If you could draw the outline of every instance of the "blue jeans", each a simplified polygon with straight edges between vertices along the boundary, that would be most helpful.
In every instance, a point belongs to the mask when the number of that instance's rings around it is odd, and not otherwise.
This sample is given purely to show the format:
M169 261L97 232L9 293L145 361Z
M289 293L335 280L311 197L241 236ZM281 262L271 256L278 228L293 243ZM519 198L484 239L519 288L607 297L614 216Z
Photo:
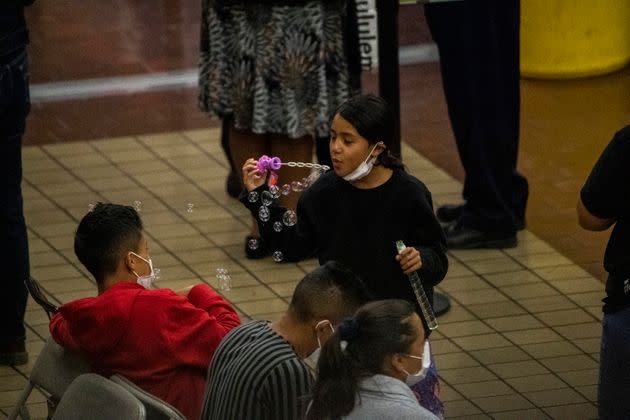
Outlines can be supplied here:
M612 419L630 419L630 306L620 311L610 314L605 314L602 321L603 327L600 352L600 365L598 395L599 405L599 416L601 420Z
M0 236L0 266L3 270L0 286L0 344L12 342L25 336L24 317L27 296L27 292L24 281L29 276L29 257L26 227L23 212L23 205L21 185L22 177L21 148L26 118L30 110L29 73L26 49L18 52L5 62L0 61L0 222L2 229Z

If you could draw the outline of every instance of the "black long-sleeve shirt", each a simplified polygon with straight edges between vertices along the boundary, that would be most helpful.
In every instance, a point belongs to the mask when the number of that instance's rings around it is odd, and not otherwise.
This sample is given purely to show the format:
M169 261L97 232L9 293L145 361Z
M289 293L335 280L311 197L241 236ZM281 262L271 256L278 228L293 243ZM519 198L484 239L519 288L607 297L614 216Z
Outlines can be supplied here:
M603 313L613 313L630 306L630 249L630 187L628 183L630 176L630 124L617 132L614 137L602 153L581 190L581 200L588 211L599 218L608 219L614 219L615 223L606 248L604 259L604 267L609 274L606 284L606 292L607 296L604 300Z
M297 261L316 255L321 265L331 259L341 262L361 277L375 299L398 298L416 302L415 296L406 275L402 272L399 262L394 259L397 254L395 242L400 239L408 246L416 247L421 254L422 266L418 273L429 298L432 303L433 289L445 276L448 266L444 233L434 215L430 192L422 182L400 169L394 169L391 178L381 186L370 189L358 189L331 171L323 175L300 196L297 211L297 224L291 227L284 225L281 232L274 232L273 223L282 219L285 208L271 206L271 218L266 222L259 221L258 213L262 201L249 202L246 193L240 198L256 218L265 244L273 251L281 250L285 261ZM263 186L256 190L260 195L267 187Z

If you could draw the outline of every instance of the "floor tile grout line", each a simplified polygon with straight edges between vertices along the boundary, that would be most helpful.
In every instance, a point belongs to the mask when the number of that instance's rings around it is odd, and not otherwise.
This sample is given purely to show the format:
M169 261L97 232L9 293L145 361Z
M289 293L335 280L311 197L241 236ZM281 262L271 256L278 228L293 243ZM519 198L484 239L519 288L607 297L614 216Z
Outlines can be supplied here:
M572 344L584 355L593 360L593 356L580 347L574 345L571 339L568 338L559 332L552 326L537 317L535 313L531 312L512 297L502 291L500 287L496 286L486 279L483 274L480 274L475 271L464 261L450 253L448 254L479 277L491 287L495 289L527 313L560 336L563 340ZM550 372L561 381L566 384L568 388L572 389L588 401L588 397L581 392L558 375L558 373L548 368L529 352L513 341L502 332L493 327L475 313L466 309L479 321L509 342L515 347L527 354L531 359ZM487 365L483 363L467 350L463 351L482 366L492 371ZM535 406L538 407L524 395L518 391L502 378L501 379L503 382ZM527 267L524 269L530 272L546 283L544 279ZM462 307L467 308L467 305L463 305L457 298L450 296L453 299ZM559 294L566 297L562 292L556 289ZM576 302L576 306L582 308ZM505 254L503 250L500 251Z
M201 230L182 215L161 197L139 183L135 176L129 172L124 168L120 167L117 162L113 161L108 155L97 149L97 153L116 167L127 176L131 178L141 188L148 192L158 201L179 218L189 225L203 237L215 245L217 245L206 233ZM153 151L150 146L138 136L133 136L136 140L140 142L149 153L153 154L156 159L161 161L181 175L190 182L205 196L209 198L219 207L224 208L217 200L201 188L192 180L187 176L179 171L176 166ZM286 299L280 296L272 289L267 285L261 282L259 278L248 268L242 264L230 254L226 253L229 259L242 268L246 272L256 278L260 285L266 288L276 297L286 302ZM152 238L157 242L188 269L196 275L205 283L209 285L208 281L200 275L198 271L189 265L156 238ZM245 311L241 310L240 305L232 302L230 303L238 308L242 313L251 318ZM221 293L224 296L229 300L225 294Z
M512 259L518 264L525 267L525 270L533 274L538 278L542 280L542 283L546 284L555 289L559 292L559 295L565 297L579 308L580 308L590 315L591 317L596 318L588 311L584 310L584 308L572 299L569 298L565 293L561 292L556 288L547 280L537 273L530 268L526 266L522 263L514 258L513 256L502 251L503 254L506 255ZM461 263L479 278L481 278L485 283L490 285L493 288L497 289L501 294L507 296L508 300L515 301L512 297L503 292L501 287L495 286L489 283L489 280L485 279L485 274L479 274L464 262L458 258L452 255L455 260ZM546 326L551 329L555 332L567 342L572 343L572 341L568 339L563 335L557 332L554 327L539 319L536 315L536 313L532 312L525 308L521 307L528 314L539 321L541 324ZM165 203L160 197L156 197L160 202L164 203L166 208L172 213L177 214L181 219L182 217L179 211L173 211L171 206ZM217 202L218 206L226 210L231 214L233 218L238 220L241 218L235 215L229 211L230 209ZM515 344L510 340L505 337L503 337L515 346L531 357L531 354L526 351L519 346ZM196 143L182 132L179 133L190 142L195 143L198 149L201 149L197 143ZM202 148L203 154L217 162L213 155L209 154ZM480 320L486 324L483 318L479 317L474 311L470 311L476 319ZM123 171L124 174L132 179L133 179L134 183L138 184L138 182L132 174L131 176L125 171ZM50 247L55 251L63 256L66 260L65 254L53 246ZM85 184L82 179L78 177L74 171L71 169L67 171L72 174L76 178L77 178ZM453 344L460 348L460 346L453 342L451 338L447 336L442 336L446 339ZM48 197L47 195L44 195L44 199L45 198L57 205L57 201ZM486 325L494 331L496 331L499 335L504 336L501 332L489 325ZM193 179L192 182L197 188L201 190L205 193L205 191L199 187L199 185ZM201 236L207 239L212 243L214 242L209 238L202 232L200 232ZM160 156L160 160L164 162L169 162L167 163L170 167L174 166L166 159L162 159ZM195 230L199 231L193 223L184 218L185 222L189 224L193 224ZM582 350L582 348L578 348L589 357L591 355L585 351L587 350ZM119 169L122 169L118 165L118 163L114 161L113 165ZM164 246L167 253L172 254L174 253ZM190 269L189 265L182 261L183 265L187 268ZM233 259L240 267L241 265L238 260ZM487 365L480 363L480 365L487 369ZM501 378L498 378L503 382L504 382L508 385L510 385ZM462 307L467 309L468 305L461 305ZM262 283L261 280L254 276L258 281L260 283ZM72 221L77 219L71 215ZM465 350L463 351L468 354L472 357L474 357ZM250 271L245 267L243 267L246 272ZM586 397L586 401L590 403L590 400ZM185 176L186 179L190 180L190 177ZM92 190L94 189L89 185L87 186ZM144 146L147 146L146 143L142 142ZM223 249L223 246L219 246L220 249ZM280 299L284 300L282 297L278 296ZM575 388L569 385L569 387L575 389ZM42 236L34 232L38 236ZM111 162L113 160L107 159ZM176 171L181 174L179 170ZM141 187L146 190L144 186ZM480 360L474 359L478 362ZM304 271L300 266L299 268ZM177 257L176 260L180 260ZM556 373L553 370L552 373ZM563 378L558 378L561 380ZM541 410L543 408L538 408ZM576 392L580 392L576 390ZM142 140L137 140L140 141ZM42 191L37 191L40 192ZM203 194L206 195L208 194ZM576 264L571 264L574 265ZM538 359L533 359L536 360Z
M181 217L178 211L169 206L158 196L154 194L136 179L134 175L126 171L125 169L118 166L118 162L113 161L106 153L102 153L99 149L95 147L89 141L84 143L86 143L95 150L97 155L99 155L108 161L110 165L121 171L126 177L134 182L139 189L148 191L159 201L172 213L176 214ZM109 201L108 198L99 191L95 189L90 185L89 180L85 180L75 173L72 168L68 167L61 162L57 160L55 156L51 154L50 156L55 160L69 173L94 193L101 197L106 201ZM74 215L69 214L77 223L78 221ZM160 246L167 250L169 249L160 243ZM187 224L191 224L188 220L184 219ZM189 268L187 264L180 260L183 263ZM142 142L140 145L145 146ZM170 250L168 253L173 254Z
M53 154L44 148L42 148L44 153L51 159L77 180L98 196L102 197L105 202L110 201L101 192L95 189L85 180L74 172L72 168L69 167L62 162ZM126 176L132 180L138 186L142 189L146 189L134 177L120 167L106 155L102 154L99 149L89 142L84 142L95 150L97 155L100 155L110 162ZM168 248L156 238L153 238L159 245L176 259L182 263L186 268L190 270L201 279L204 283L208 284L208 282L187 264L178 257ZM43 196L60 208L73 220L77 223L79 222L76 217L58 204L56 200L43 192L39 191ZM61 251L56 249L54 246L44 239L52 249L56 250L59 253L69 262L68 258ZM94 283L90 277L88 276L89 280ZM156 197L159 201L163 201L158 197ZM76 267L70 260L71 264ZM58 299L54 298L60 303Z
M140 138L137 140L144 144L146 148L158 158L162 160L165 164L193 185L205 196L211 199L215 202L217 206L225 210L235 219L240 220L238 215L234 213L231 209L223 205L210 194L198 185L196 181L184 173L175 165L167 159L163 158L153 151L147 143ZM251 271L230 254L226 253L233 261L244 268L246 272L258 280L260 284L266 288L276 296L288 304L288 300L280 296L272 289L267 284L263 282ZM176 132L186 139L188 143L193 145L204 155L219 163L214 157L210 155L195 142L184 134L184 132ZM180 215L180 217L193 226L202 236L206 237L206 234L200 230L193 224ZM213 242L211 238L206 238L212 242Z
M501 332L485 322L483 318L478 317L474 312L473 314L477 319L477 320L482 322L505 340L511 344L510 346L502 346L507 347L516 348L528 355L531 359L545 369L563 383L567 385L566 387L571 389L578 393L588 401L589 401L588 397L578 390L575 386L571 384L563 378L555 371L542 364L539 359L546 359L545 357L541 358L537 358L525 349ZM487 369L496 375L496 373L490 368L490 364L484 363L474 356L471 351L466 349L454 342L453 343L462 349L465 354L472 358L483 367ZM505 380L505 379L497 375L499 379L507 385L529 401L529 399ZM589 353L588 353L578 346L574 346L585 355L592 358ZM561 335L563 340L572 344L572 341ZM495 364L504 364L515 363L517 362L503 362ZM481 333L479 334L473 334L468 336L482 335L486 333ZM445 337L452 341L452 337L446 336ZM539 407L531 401L530 401L534 406ZM491 347L490 349L494 349L499 347ZM530 375L525 375L521 377L532 376ZM533 344L541 344L539 343L530 343ZM465 308L466 306L460 305ZM480 349L483 350L489 350L487 349Z
M492 288L493 288L506 297L531 316L544 325L552 330L566 341L572 343L572 340L556 330L556 328L538 317L536 313L530 311L511 296L485 278L485 274L496 274L494 273L489 273L481 274L476 272L472 267L462 260L451 253L448 254L480 278ZM554 289L559 295L564 297L581 309L584 310L581 305L571 299L560 290L551 284L545 279L537 273L530 269L529 267L523 266L525 270L541 280L541 282ZM583 311L597 323L601 322L588 311ZM587 357L594 359L589 353L578 347ZM478 319L484 322L488 327L493 328L483 320L475 315ZM503 250L499 250L510 258L512 257ZM465 307L467 306L463 305L458 301L460 305ZM502 333L500 331L496 330L498 333ZM505 273L509 273L509 271L504 272Z

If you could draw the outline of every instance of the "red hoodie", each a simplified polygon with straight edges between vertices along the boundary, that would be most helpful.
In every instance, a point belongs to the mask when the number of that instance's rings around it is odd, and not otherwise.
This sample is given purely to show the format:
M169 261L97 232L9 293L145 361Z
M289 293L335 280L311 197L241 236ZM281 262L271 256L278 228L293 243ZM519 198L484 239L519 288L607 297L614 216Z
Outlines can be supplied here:
M80 299L62 306L50 322L50 331L55 341L65 348L85 355L95 372L108 377L116 373L123 375L145 390L169 403L178 409L189 419L199 419L208 367L219 342L230 330L240 324L239 317L228 302L206 285L198 285L191 289L186 299L169 289L147 290L135 283L123 282L115 285L97 297Z

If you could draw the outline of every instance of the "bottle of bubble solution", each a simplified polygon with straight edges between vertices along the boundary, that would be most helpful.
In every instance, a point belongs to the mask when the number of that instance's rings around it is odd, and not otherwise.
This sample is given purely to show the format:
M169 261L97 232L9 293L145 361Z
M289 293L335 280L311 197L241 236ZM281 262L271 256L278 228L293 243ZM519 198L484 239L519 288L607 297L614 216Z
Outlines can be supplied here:
M427 325L430 330L434 330L438 328L438 324L433 310L426 294L423 288L419 277L417 271L415 271L408 275L409 280ZM400 240L396 242L396 247L399 255L406 248L404 242Z

